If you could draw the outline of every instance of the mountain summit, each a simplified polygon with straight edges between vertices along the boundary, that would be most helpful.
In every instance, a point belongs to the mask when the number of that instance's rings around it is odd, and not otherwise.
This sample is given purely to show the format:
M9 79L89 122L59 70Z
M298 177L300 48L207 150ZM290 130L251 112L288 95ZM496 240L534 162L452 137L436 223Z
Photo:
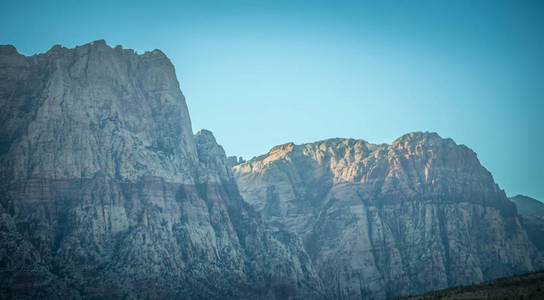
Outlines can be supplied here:
M119 46L112 49L103 40L70 49L56 45L44 54L27 57L19 54L12 45L0 47L0 190L0 265L2 294L20 298L145 298L256 298L315 297L321 293L321 284L298 238L286 232L268 229L255 211L242 200L222 149L208 130L193 135L187 106L169 59L158 50L138 54Z
M158 49L140 54L120 46L112 48L103 39L70 49L56 45L44 54L23 57L13 46L0 46L0 295L4 298L33 299L123 298L133 299L381 299L471 283L542 268L541 219L521 216L471 150L434 133L420 132L407 134L390 144L375 145L362 140L336 138L302 145L288 143L272 148L267 154L248 161L227 157L211 132L205 129L193 134L187 106L170 60Z
M521 195L516 195L516 196L509 198L516 206L520 215L525 215L541 217L544 217L544 203L541 202L533 198L527 196Z
M491 175L479 162L475 153L466 146L458 145L451 139L443 139L437 133L413 132L400 137L391 144L375 145L362 140L336 138L302 145L287 144L275 147L267 154L238 165L233 168L243 198L260 212L269 224L301 236L323 282L334 283L326 285L327 293L340 298L358 299L362 297L381 298L412 294L493 279L512 274L534 270L542 267L542 255L528 237L514 206L494 181Z

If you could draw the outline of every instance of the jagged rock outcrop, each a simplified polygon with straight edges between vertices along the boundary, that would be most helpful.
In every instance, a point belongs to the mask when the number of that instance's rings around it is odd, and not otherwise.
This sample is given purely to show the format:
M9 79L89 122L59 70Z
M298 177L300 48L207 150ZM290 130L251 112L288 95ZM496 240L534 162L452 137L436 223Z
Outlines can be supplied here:
M227 163L230 168L231 168L242 163L246 162L243 158L242 156L238 157L234 156L228 156L227 159Z
M223 150L208 131L202 131L193 136L189 114L171 63L161 51L155 50L140 55L120 47L111 48L102 40L71 49L56 46L44 54L27 57L19 54L13 46L0 46L0 298L171 298L255 298L318 297L324 289L299 239L290 233L265 226L256 212L241 199Z
M19 54L13 46L0 46L0 298L76 298L259 299L379 298L411 294L491 279L542 267L542 219L518 216L515 208L469 148L430 133L411 133L388 145L373 145L361 140L333 139L305 145L284 144L251 161L226 157L210 131L203 130L193 135L189 114L171 63L158 49L140 55L119 46L112 49L102 40L71 49L55 46L46 53L27 57Z
M494 181L490 173L481 166L474 152L450 139L443 139L436 134L416 132L401 137L391 144L373 145L362 140L344 139L331 139L303 145L285 144L272 148L269 153L234 167L234 173L244 199L263 214L266 221L275 226L301 236L328 293L332 297L353 299L380 298L421 293L427 291L484 281L507 275L534 270L543 266L541 256L522 227L514 206Z

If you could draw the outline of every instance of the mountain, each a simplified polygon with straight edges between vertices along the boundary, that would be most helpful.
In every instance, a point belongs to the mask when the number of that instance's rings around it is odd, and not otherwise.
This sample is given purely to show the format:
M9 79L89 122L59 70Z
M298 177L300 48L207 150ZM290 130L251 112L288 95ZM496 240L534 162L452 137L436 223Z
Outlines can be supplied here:
M469 284L543 268L542 254L529 238L513 204L494 181L491 175L479 162L475 153L467 147L429 132L415 132L400 137L391 144L375 145L362 140L336 138L302 145L290 143L274 147L266 154L232 167L242 196L247 202L263 215L267 223L300 236L325 286L326 293L340 299L382 298L418 294L428 291Z
M527 215L531 216L544 217L544 203L541 202L533 198L522 195L517 195L508 199L517 205L516 206L520 215Z
M92 299L105 298L150 299L382 299L473 283L543 268L542 218L517 215L517 210L470 149L432 133L412 132L389 144L376 145L353 139L333 139L302 145L290 143L275 147L267 154L247 161L227 156L210 131L202 130L193 135L188 109L170 60L158 49L140 54L120 46L111 48L102 40L69 49L57 45L45 53L26 57L9 45L0 48L0 298Z
M242 200L223 150L210 132L202 130L193 136L188 110L171 62L161 51L155 50L138 55L132 50L109 46L102 40L70 49L56 45L46 53L27 57L19 54L13 46L0 46L0 221L0 298L185 298L198 299L221 298L316 298L324 291L321 282L300 240L295 235L264 224L256 211Z
M398 298L408 300L441 299L445 300L462 299L482 300L487 299L502 299L506 300L515 299L540 299L544 298L544 271L529 273L501 278L493 281L472 285L431 292L423 295L403 298Z
M521 195L519 195L509 198L516 205L520 218L521 222L527 233L529 238L538 249L542 252L544 252L544 204L541 202L533 198Z

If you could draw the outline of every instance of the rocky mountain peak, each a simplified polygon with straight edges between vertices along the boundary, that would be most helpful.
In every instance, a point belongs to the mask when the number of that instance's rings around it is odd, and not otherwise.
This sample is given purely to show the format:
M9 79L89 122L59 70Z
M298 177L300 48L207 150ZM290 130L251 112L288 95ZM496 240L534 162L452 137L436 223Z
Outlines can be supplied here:
M216 143L215 142L215 138L212 132L208 130L204 129L200 129L196 134L196 136L200 139L206 140L207 141Z
M491 175L480 163L472 150L449 139L443 139L437 133L413 132L398 138L391 144L374 145L362 140L344 139L330 139L302 145L285 144L274 148L268 154L232 167L243 198L263 215L268 223L301 236L324 282L337 282L328 292L338 296L355 299L364 296L382 298L490 279L521 270L531 270L543 264L537 248L525 232L516 214L515 208L500 188L495 184ZM496 253L493 244L509 253L506 257Z
M280 145L276 146L275 146L268 151L269 155L276 154L281 154L286 153L293 150L295 144L291 142Z
M508 199L516 204L519 214L524 215L540 217L544 217L544 203L536 199L523 195L517 195Z
M100 171L107 173L110 178L134 180L141 176L167 176L182 181L190 180L189 166L197 157L188 110L171 62L159 50L137 55L130 51L112 49L102 39L70 49L56 45L45 54L16 58L5 58L0 61L6 68L0 74L2 82L0 90L11 93L1 98L0 127L5 128L0 137L4 149L10 149L13 157L4 159L13 161L6 170L9 178L52 176L56 178L89 177ZM25 155L31 154L37 159L29 165L28 160L34 159Z
M446 146L450 145L452 146L456 146L456 144L453 140L449 138L443 139L441 136L434 132L411 132L400 137L393 142L390 146L397 147L402 147L406 148L410 146L422 145L431 146Z
M228 178L232 176L230 169L228 166L226 155L223 147L217 144L216 140L212 132L208 130L202 129L196 133L194 137L195 139L198 155L199 161L209 168L221 174L221 178Z
M17 55L19 54L16 48L12 45L0 45L0 55Z
M58 44L56 44L49 50L44 54L49 55L53 55L60 52L61 51L65 50L67 48L62 47L62 45Z
M139 54L119 46L112 48L101 39L72 49L56 45L43 55L23 56L12 46L0 46L0 238L0 293L9 298L24 298L231 299L381 299L486 280L543 267L542 217L517 215L516 209L469 148L429 132L408 133L390 144L375 145L359 139L334 138L300 145L289 143L276 146L266 154L246 162L242 158L228 157L211 132L203 129L193 135L189 114L171 62L159 49Z
M0 48L0 202L0 281L0 293L9 297L61 299L84 298L176 299L183 298L199 299L282 298L278 287L288 287L291 294L313 299L321 290L321 284L298 238L284 231L269 231L258 215L242 200L222 149L210 131L202 130L193 136L188 110L171 62L161 51L155 50L139 55L120 46L111 49L103 39L70 49L57 45L44 54L29 56L18 55L10 45Z
M92 46L101 47L105 47L112 48L110 47L109 47L104 39L99 39L101 40L96 40L92 42L88 43L88 45Z

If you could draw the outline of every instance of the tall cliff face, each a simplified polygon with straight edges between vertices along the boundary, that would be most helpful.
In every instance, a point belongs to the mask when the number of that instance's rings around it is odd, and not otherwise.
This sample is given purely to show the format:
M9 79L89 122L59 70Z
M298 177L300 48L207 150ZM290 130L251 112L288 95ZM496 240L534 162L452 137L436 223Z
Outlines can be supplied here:
M375 145L361 140L333 139L302 145L287 144L275 147L267 154L232 168L244 199L263 214L268 223L301 236L326 287L328 294L341 298L359 299L363 297L380 298L418 293L452 286L463 285L542 267L541 257L520 224L515 207L495 183L490 173L481 166L474 152L450 139L443 139L433 133L410 133L389 144Z
M102 40L71 49L56 46L44 54L27 57L21 55L11 46L0 46L0 254L1 290L4 295L53 298L78 297L183 298L311 297L322 293L321 283L299 239L291 234L265 226L257 213L242 200L223 151L209 131L202 131L193 136L188 111L171 63L163 53L157 50L138 55L131 50L110 47Z
M414 133L401 137L391 145L375 145L359 140L333 139L305 145L286 144L274 148L266 155L247 162L227 158L210 131L203 130L193 135L187 107L170 61L159 49L140 55L120 47L111 48L102 40L71 49L55 46L48 53L27 57L19 54L13 46L0 46L0 296L26 298L268 298L383 298L471 283L542 267L541 219L521 218L470 149L430 133Z

